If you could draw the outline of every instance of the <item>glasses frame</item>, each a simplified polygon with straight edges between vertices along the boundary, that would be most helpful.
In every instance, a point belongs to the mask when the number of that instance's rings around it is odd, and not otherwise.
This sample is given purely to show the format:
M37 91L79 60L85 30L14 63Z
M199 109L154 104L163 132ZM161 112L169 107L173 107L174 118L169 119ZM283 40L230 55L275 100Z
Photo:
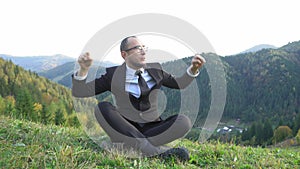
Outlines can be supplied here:
M143 45L144 46L139 45L137 46L135 46L131 48L124 50L125 52L129 52L128 51L136 49L140 51L141 53L142 49L145 53L148 49L148 47L147 47Z

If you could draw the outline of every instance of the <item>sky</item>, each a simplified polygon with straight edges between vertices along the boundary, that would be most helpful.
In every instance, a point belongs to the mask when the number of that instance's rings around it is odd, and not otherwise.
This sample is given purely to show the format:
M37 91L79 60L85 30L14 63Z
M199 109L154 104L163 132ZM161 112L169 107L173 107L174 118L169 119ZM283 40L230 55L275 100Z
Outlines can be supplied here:
M186 21L196 27L206 37L213 47L215 52L222 56L230 55L238 53L259 44L268 44L280 47L290 42L296 41L300 40L300 25L299 21L300 11L298 5L297 0L189 0L153 0L149 1L133 0L122 1L112 0L106 1L92 0L10 0L0 0L0 54L6 54L16 56L32 56L61 54L76 58L83 52L83 48L92 37L100 30L104 27L119 19L133 15L147 13L155 13L171 15ZM147 42L147 37L145 44L154 45Z

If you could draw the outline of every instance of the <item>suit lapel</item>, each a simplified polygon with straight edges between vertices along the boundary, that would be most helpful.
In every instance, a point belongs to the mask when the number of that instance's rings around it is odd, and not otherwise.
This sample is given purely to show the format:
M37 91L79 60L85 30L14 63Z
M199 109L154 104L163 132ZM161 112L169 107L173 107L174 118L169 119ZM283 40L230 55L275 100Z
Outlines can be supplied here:
M148 63L145 68L146 71L147 69L147 71L151 77L152 77L156 84L159 83L159 82L161 78L160 79L161 75L159 73L161 70L155 67L151 67Z
M124 62L122 65L117 67L113 75L112 79L112 83L111 85L113 90L117 90L120 91L125 92L125 88L126 74L126 66Z

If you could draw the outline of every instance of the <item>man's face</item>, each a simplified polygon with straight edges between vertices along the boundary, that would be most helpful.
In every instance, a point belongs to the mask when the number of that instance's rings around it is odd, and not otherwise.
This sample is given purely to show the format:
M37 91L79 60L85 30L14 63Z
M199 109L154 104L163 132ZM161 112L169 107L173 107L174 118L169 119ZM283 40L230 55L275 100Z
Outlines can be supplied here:
M139 39L135 38L129 38L128 41L127 49L126 51L122 51L124 52L122 55L125 60L126 64L130 67L134 69L138 69L142 67L146 64L146 57L145 59L146 52L143 44Z

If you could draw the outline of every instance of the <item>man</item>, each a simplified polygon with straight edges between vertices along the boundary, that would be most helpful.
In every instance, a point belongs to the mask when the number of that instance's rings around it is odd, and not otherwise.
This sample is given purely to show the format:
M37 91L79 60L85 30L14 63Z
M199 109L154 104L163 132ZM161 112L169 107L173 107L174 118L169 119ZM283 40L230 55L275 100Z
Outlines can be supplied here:
M106 91L111 91L115 97L115 106L108 102L100 102L95 109L95 116L100 125L110 138L113 143L122 143L126 146L139 150L144 156L152 156L158 154L162 156L174 155L183 160L188 160L189 155L186 149L180 148L172 148L166 151L161 149L161 146L182 137L191 129L192 125L190 120L187 116L179 114L163 119L161 118L157 109L157 98L158 90L163 86L176 89L182 89L189 85L195 77L199 75L199 70L205 62L204 58L197 53L193 58L191 64L182 77L177 78L162 70L160 63L146 63L146 48L140 40L135 36L131 36L124 39L121 43L120 47L121 55L125 61L121 66L111 67L106 69L106 73L93 81L89 82L85 81L90 67L92 63L92 59L88 52L79 56L78 61L80 68L73 76L72 94L76 97L88 97L96 95Z

